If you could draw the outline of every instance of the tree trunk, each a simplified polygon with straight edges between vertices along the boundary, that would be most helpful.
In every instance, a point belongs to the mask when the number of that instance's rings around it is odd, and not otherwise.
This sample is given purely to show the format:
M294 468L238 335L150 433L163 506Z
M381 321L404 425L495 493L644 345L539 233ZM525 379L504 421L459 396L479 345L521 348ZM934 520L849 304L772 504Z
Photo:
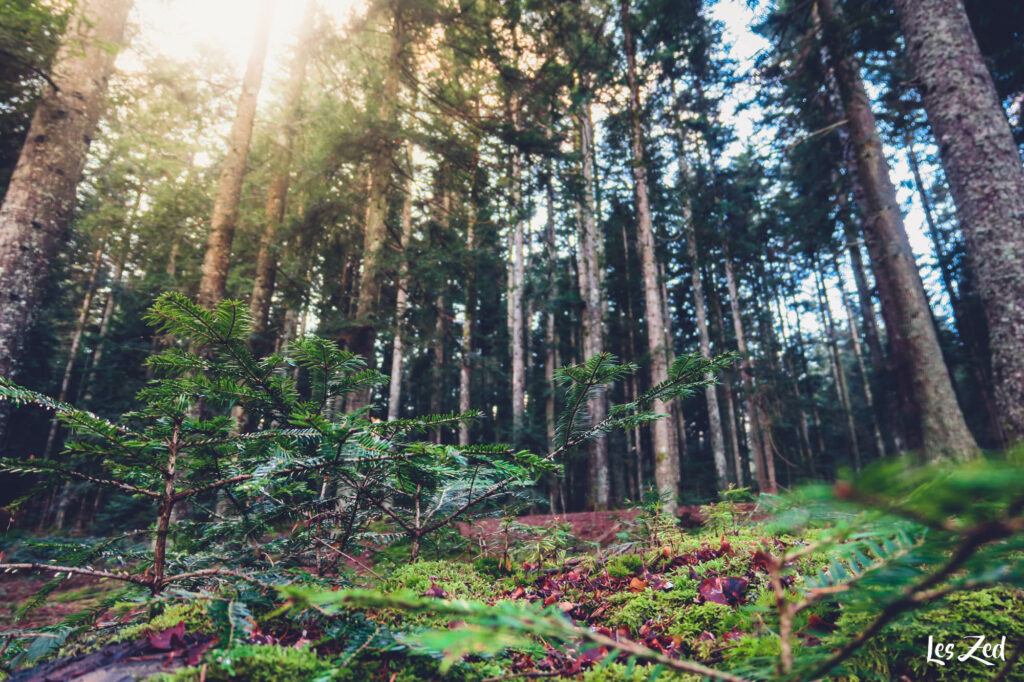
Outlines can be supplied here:
M64 403L67 399L74 366L84 333L95 292L99 272L106 245L106 234L100 238L100 244L94 252L89 278L79 312L72 338L57 400ZM43 454L44 459L50 458L59 428L60 422L54 417L51 424Z
M374 349L381 282L381 262L387 236L385 222L388 206L388 192L391 182L392 147L394 143L390 132L397 119L399 88L405 42L405 20L399 3L392 3L392 21L387 68L379 95L377 125L383 127L383 132L377 134L371 156L368 181L369 185L363 246L362 269L360 274L356 315L358 327L351 346L354 351L363 356L370 367L375 365ZM366 390L350 397L351 406L358 409L369 403L372 391Z
M117 293L122 281L125 266L128 258L127 247L122 247L123 251L118 258L113 275L110 281L110 290L106 297L97 336L95 349L90 359L89 366L84 378L81 393L83 406L91 405L93 399L92 390L95 373L100 366L103 358L109 326L117 305ZM154 334L154 339L160 338L158 334Z
M849 448L850 460L855 470L859 470L861 466L861 458L854 414L849 392L846 374L838 348L838 340L833 317L825 293L825 289L820 267L816 263L815 270L819 306L828 339L827 343L829 350L834 382L839 403L844 414Z
M580 292L583 303L583 331L584 359L589 359L604 352L603 331L603 295L601 286L603 263L600 258L599 243L602 239L596 224L596 206L594 188L594 154L593 131L589 102L583 102L578 118L579 142L582 161L582 201L578 207L581 223L579 254L580 273L579 278ZM607 439L602 435L588 442L593 508L600 510L607 509L610 502L610 477ZM587 401L591 423L603 422L607 413L606 393L599 391ZM553 221L553 200L549 209Z
M621 19L626 51L630 114L632 163L637 219L637 240L642 272L648 345L650 357L650 382L653 387L668 378L668 350L665 346L665 325L658 274L653 221L649 200L647 172L644 158L641 113L635 51L632 38L630 0L621 0ZM652 423L656 486L660 494L667 498L667 511L674 513L678 488L679 464L673 458L672 435L675 431L671 417L667 416ZM657 414L668 414L667 405L661 400L655 400L651 409Z
M432 370L433 385L430 400L430 413L436 415L441 413L444 408L442 401L444 390L445 338L447 334L447 327L446 322L447 312L445 296L443 292L436 297L436 316L433 345L433 352L434 358ZM431 440L437 444L441 443L441 430L437 429L431 435Z
M250 300L250 312L253 322L253 332L265 351L269 345L266 338L271 299L275 286L277 259L275 254L277 233L284 220L290 177L290 170L304 78L311 49L316 4L315 0L306 0L282 106L283 118L279 126L271 161L271 173L265 205L265 224L259 247L252 294Z
M132 0L86 0L78 3L76 14L69 23L71 27L55 57L49 84L44 87L0 210L0 376L10 377L17 366L25 340L50 273L52 262L64 240L66 225L75 201L76 189L82 174L90 141L103 110L108 79L113 70L115 54L109 47L121 43Z
M856 320L853 309L849 302L837 256L833 254L833 266L839 285L839 291L847 318L848 329L852 348L856 361L863 387L864 399L870 413L876 456L880 458L886 455L885 445L881 433L881 428L877 415L876 406L871 385L871 378L867 372L857 329Z
M199 287L199 304L210 309L225 295L233 239L238 219L240 196L253 128L259 90L261 86L274 0L262 0L258 26L243 81L227 154L221 169Z
M1024 170L1008 121L960 0L896 0L895 4L911 62L916 73L924 106L938 145L944 169L957 210L967 248L968 262L989 323L996 402L1010 441L1024 438L1024 258Z
M392 349L392 356L389 391L388 412L388 420L397 419L401 413L401 391L404 356L403 343L404 339L405 317L407 307L409 280L408 274L409 262L409 253L408 249L412 230L412 204L414 188L414 169L412 161L412 150L409 146L408 151L406 181L401 220L401 239L402 260L399 267L396 296L395 328Z
M729 374L725 373L722 378L722 389L726 399L726 417L725 421L728 425L730 447L737 487L743 487L744 478L738 432L736 427L737 421L733 389ZM724 317L713 270L708 270L706 278L713 293L711 297L711 327L721 349L726 347L724 327Z
M832 0L818 0L825 36L855 155L857 173L864 195L867 220L865 229L870 239L875 241L881 269L891 281L896 320L906 338L910 351L908 355L915 396L921 409L921 425L924 455L929 458L961 458L976 455L978 449L957 403L948 371L942 356L922 282L909 243L870 104L859 70L859 64L846 52Z
M703 289L695 231L692 221L683 227L686 233L687 246L691 268L691 276L701 354L705 359L711 359L710 343ZM728 486L728 469L716 385L710 384L705 388L712 452L716 470L719 490L726 490Z
M751 452L751 461L753 465L753 475L761 492L776 493L777 488L774 480L769 480L767 468L761 444L761 428L751 369L751 364L739 305L737 284L730 257L726 251L724 260L726 277L735 336L739 353L741 357L740 366L744 389L747 418L747 439Z
M857 293L864 339L867 346L872 368L870 380L877 390L878 399L875 403L875 420L879 425L884 446L883 454L892 454L900 451L897 442L901 435L897 410L890 405L892 401L885 378L887 371L887 360L883 352L871 291L868 286L862 255L855 228L850 221L844 221L843 227L850 264Z
M520 443L523 435L525 408L525 351L523 303L523 290L525 278L524 263L524 241L525 221L522 216L523 208L521 204L521 160L518 150L512 149L512 187L510 212L513 223L509 236L510 259L508 277L508 321L512 367L512 393L513 443Z

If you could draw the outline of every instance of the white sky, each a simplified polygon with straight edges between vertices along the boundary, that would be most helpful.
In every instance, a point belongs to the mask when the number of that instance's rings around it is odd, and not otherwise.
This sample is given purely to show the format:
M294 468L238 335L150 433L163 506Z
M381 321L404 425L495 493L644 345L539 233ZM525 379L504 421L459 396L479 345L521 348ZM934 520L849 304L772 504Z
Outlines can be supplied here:
M158 52L177 59L187 60L197 56L202 48L214 48L220 51L241 77L254 39L260 5L260 0L135 0L133 18L140 32L139 37ZM266 71L273 78L287 63L290 46L294 43L305 0L275 0ZM318 0L319 9L342 22L364 6L364 0Z

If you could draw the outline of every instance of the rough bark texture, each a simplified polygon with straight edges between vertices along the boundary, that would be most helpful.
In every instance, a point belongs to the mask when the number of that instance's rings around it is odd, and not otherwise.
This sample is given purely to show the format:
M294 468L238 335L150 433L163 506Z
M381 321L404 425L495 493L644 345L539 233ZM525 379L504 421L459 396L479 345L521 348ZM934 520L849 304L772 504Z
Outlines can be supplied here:
M895 5L927 114L938 145L966 243L968 262L988 319L996 399L1003 425L1012 440L1024 438L1024 260L1024 170L1005 114L960 0L896 0Z
M655 385L667 379L668 368L667 353L664 342L665 324L658 275L653 222L649 199L647 171L644 158L639 85L637 80L635 51L630 28L630 0L622 0L620 7L622 27L625 39L630 110L632 165L637 218L637 242L641 265L645 307L644 313L647 329L648 348L650 355L650 383ZM653 422L654 476L659 493L669 499L670 512L675 508L680 465L671 457L674 450L671 440L675 430L669 416ZM653 411L660 414L669 414L665 402L657 399L652 406Z
M895 321L901 329L909 348L907 355L916 399L921 409L922 444L924 455L931 458L972 456L979 450L966 424L957 402L932 321L929 305L907 236L875 121L856 60L847 54L832 0L818 0L825 40L845 112L867 216L865 231L876 246L872 258L879 257L878 266L890 281Z
M292 154L304 79L311 48L316 4L314 0L306 0L301 23L282 105L283 118L278 129L271 162L271 173L265 205L265 224L259 247L252 294L250 300L250 312L253 322L253 331L257 338L266 336L271 299L275 285L277 260L275 252L277 233L284 219L289 185Z
M583 334L584 358L588 359L604 352L603 331L603 298L601 285L603 264L600 257L599 243L603 240L597 229L594 184L594 156L593 131L589 103L584 103L578 118L579 140L582 163L583 196L579 209L581 220L581 237L578 252L580 269L579 278L580 292L584 304L582 324ZM598 510L608 509L610 499L609 457L607 440L602 436L590 441L588 445L593 505ZM601 390L587 402L591 423L596 423L605 419L607 412L606 395Z
M7 190L0 212L0 376L9 377L16 366L54 259L62 242L91 139L103 109L108 80L113 68L115 56L108 47L121 41L132 0L89 0L81 2L55 59L49 84L45 86Z
M259 23L242 84L242 88L230 137L228 151L221 169L199 287L199 304L209 309L224 297L229 267L233 239L238 219L239 203L256 110L258 94L262 80L273 5L273 0L262 0Z

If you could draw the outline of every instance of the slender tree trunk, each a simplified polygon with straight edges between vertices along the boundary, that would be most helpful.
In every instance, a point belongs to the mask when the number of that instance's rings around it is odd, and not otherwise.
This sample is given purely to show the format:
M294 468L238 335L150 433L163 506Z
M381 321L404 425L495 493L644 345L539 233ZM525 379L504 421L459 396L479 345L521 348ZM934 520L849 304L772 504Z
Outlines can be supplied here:
M839 290L845 310L852 349L854 353L863 387L864 398L870 414L874 439L875 452L877 457L884 457L886 453L885 445L881 432L881 426L877 417L877 410L871 385L871 378L866 369L854 312L847 295L837 256L833 253L833 267L839 283Z
M777 488L774 480L769 480L765 459L761 444L761 427L751 368L751 363L739 305L738 289L730 257L726 251L724 261L727 287L729 295L732 318L737 347L741 357L740 367L744 388L747 417L747 439L751 452L751 459L754 477L761 492L776 493Z
M400 3L391 3L392 23L387 68L378 99L377 122L386 131L376 135L370 161L368 184L368 194L362 260L355 317L358 324L351 348L365 359L369 366L374 366L377 317L381 287L382 255L387 237L385 221L388 207L388 193L391 183L392 149L394 142L389 133L397 118L400 81L406 39L405 22ZM350 408L358 409L370 403L372 391L368 389L350 397Z
M412 204L414 189L414 169L412 161L412 151L410 146L408 152L406 181L401 220L401 240L402 260L399 267L396 295L395 330L393 339L388 408L388 420L398 419L401 413L401 392L404 355L404 340L405 316L407 308L409 280L408 274L409 262L409 253L408 249L412 230Z
M992 79L981 54L961 0L896 0L895 4L911 62L916 73L924 105L938 145L967 246L968 262L988 320L997 406L1011 441L1024 437L1024 257L1024 167ZM964 441L955 451L970 452L973 442Z
M225 294L233 240L239 213L239 205L244 175L253 129L259 91L261 86L274 1L262 0L257 31L242 84L242 88L231 133L228 151L221 169L199 289L199 304L211 309Z
M432 371L433 381L433 389L430 399L430 413L435 414L440 414L444 407L442 401L444 390L445 338L447 334L447 326L446 322L447 308L444 293L440 293L436 300L437 313L434 332L433 351L434 358ZM434 442L440 444L442 435L439 428L431 436Z
M271 298L274 291L277 267L276 248L277 233L284 220L289 184L291 163L305 72L311 49L316 4L315 0L306 0L293 58L282 104L283 118L278 129L271 162L271 173L264 212L266 221L258 250L256 268L250 306L254 334L265 350L269 345L266 338Z
M861 251L854 226L849 221L844 221L844 231L848 255L857 293L863 334L871 362L872 372L870 378L877 390L878 399L875 403L875 419L880 429L884 446L883 454L891 454L899 451L898 442L901 433L898 416L891 406L892 402L884 376L887 372L887 360L883 352L871 291L868 285Z
M861 78L859 65L846 51L832 0L818 0L826 43L845 112L868 217L865 228L870 240L875 241L880 261L879 266L891 280L896 319L910 348L908 355L916 399L921 409L921 425L924 455L930 458L961 458L975 455L979 451L957 403L948 371L943 359L922 282L908 240L868 96Z
M941 278L956 319L958 331L962 334L961 321L957 314L959 307L959 298L950 264L941 235L935 220L934 213L930 198L921 176L918 159L913 144L913 136L912 131L908 129L904 134L904 145L917 192L925 218L927 229L934 249Z
M743 487L744 481L742 458L737 428L736 429L737 420L732 383L727 372L722 376L722 389L725 396L727 409L725 421L728 425L730 448L737 486ZM724 317L713 270L708 270L706 278L714 295L710 296L712 317L711 322L712 331L720 348L726 348L724 325Z
M75 363L87 323L92 304L102 260L106 247L106 235L102 235L99 247L94 252L88 281L77 319L71 342L58 396L58 402L66 402ZM50 458L59 428L60 422L53 418L43 453L44 460Z
M635 51L632 38L630 0L621 0L621 21L625 39L629 96L633 179L637 218L637 241L641 265L645 306L644 314L647 330L651 385L657 385L668 378L668 350L665 346L665 323L659 283L653 221L649 200L647 170L644 159L643 136ZM674 512L678 490L679 462L673 460L672 434L676 431L669 416L653 422L653 440L655 479L659 493L668 499L667 511ZM653 411L660 414L668 414L665 402L657 399L652 406Z
M106 296L97 337L96 347L90 359L89 366L83 380L83 386L81 390L82 404L86 406L90 405L93 399L92 388L96 372L102 363L110 322L115 312L117 304L117 293L123 278L125 265L128 258L127 248L123 246L124 250L119 256L110 283L110 290ZM159 338L155 334L154 339Z
M475 279L475 272L471 262L467 267L466 276L467 280L466 287L464 320L462 326L461 339L459 391L459 409L463 414L471 409L472 402L471 384L472 386L471 359L473 343L473 330L475 297L474 293ZM475 238L475 214L470 206L470 213L467 229L466 245L471 261L476 247ZM468 424L461 424L459 431L459 444L465 446L470 445L470 428Z
M10 377L16 366L56 255L64 241L67 222L75 201L75 192L83 170L90 141L104 107L108 79L113 70L115 54L109 47L121 43L132 0L86 0L79 3L54 61L50 81L44 88L0 209L0 376ZM0 434L4 426L0 416Z
M518 150L512 149L512 187L510 212L513 223L509 236L509 246L510 258L508 277L508 323L510 338L510 351L512 363L512 395L513 441L519 444L523 436L525 409L525 341L523 305L523 290L525 281L524 258L524 244L525 222L522 215L521 179L522 171L521 160Z
M545 422L547 447L550 451L555 448L556 428L556 388L554 377L558 362L556 316L554 302L557 298L555 228L555 192L552 169L549 162L547 170L548 179L546 197L546 205L547 211L544 240L547 272L547 300L545 318ZM549 502L551 513L556 514L558 498L560 491L560 477L553 474L548 477Z
M633 311L632 296L629 290L632 279L630 260L630 250L628 236L625 223L623 221L621 231L623 250L623 258L625 279L627 286L624 293L626 313L626 321L627 357L632 358L637 357L636 342L634 331L636 318ZM636 479L636 500L642 500L643 494L643 448L641 431L638 427L631 430L629 434L631 447L635 459ZM636 374L629 376L630 400L635 402L639 394Z
M850 460L856 470L860 469L862 464L854 414L847 381L845 369L839 352L837 334L832 313L825 292L825 288L820 268L817 264L815 270L819 307L828 337L828 344L837 396L845 417L845 425L847 433Z
M703 289L694 225L690 222L685 226L688 252L691 265L691 276L701 354L705 359L711 360L710 343ZM710 383L705 389L708 413L711 447L720 491L728 488L728 469L716 386Z
M603 294L601 285L603 264L600 258L599 245L603 238L598 231L596 221L596 206L594 188L594 154L593 131L589 102L584 102L578 117L579 142L582 160L582 201L578 208L581 219L581 235L579 252L580 274L580 293L584 303L583 316L584 358L588 359L604 352L603 329ZM602 435L588 443L593 507L599 510L608 508L610 501L610 476L607 440ZM588 410L592 424L604 420L607 413L607 397L602 390L588 400ZM549 204L549 214L553 221L553 197Z

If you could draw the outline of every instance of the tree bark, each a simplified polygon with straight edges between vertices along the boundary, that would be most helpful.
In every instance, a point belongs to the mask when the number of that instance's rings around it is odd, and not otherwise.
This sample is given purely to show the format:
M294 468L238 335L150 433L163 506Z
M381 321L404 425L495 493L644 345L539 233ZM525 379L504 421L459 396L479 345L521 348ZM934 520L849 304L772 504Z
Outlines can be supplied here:
M630 115L632 163L637 219L637 240L642 272L648 345L650 357L650 381L653 386L668 378L668 350L665 346L665 325L658 274L653 221L649 200L648 180L643 148L643 136L635 51L632 38L630 0L621 0L620 11L626 51ZM678 490L679 464L673 457L672 437L675 430L669 415L654 422L652 426L656 486L660 494L667 499L667 511L674 512ZM667 406L663 400L655 400L652 409L658 414L668 414Z
M859 470L861 466L861 458L854 414L849 392L845 369L839 352L837 334L832 313L825 294L825 289L820 267L816 265L815 270L819 308L825 328L836 392L841 408L844 414L849 448L850 460L855 470Z
M274 291L277 267L276 246L277 233L284 220L289 185L292 156L305 73L311 49L316 4L315 0L306 0L293 58L282 104L283 118L279 126L271 161L271 172L264 212L266 221L259 246L252 294L250 300L250 314L253 321L253 333L265 350L269 344L266 338L271 297Z
M743 472L742 457L737 428L737 419L732 382L727 372L722 376L722 388L726 401L726 418L724 422L728 424L730 449L736 482L738 487L743 487L745 477ZM709 269L706 278L714 295L710 296L711 304L711 323L712 331L718 341L720 347L725 349L726 345L724 325L724 316L721 305L719 292L714 276L714 271Z
M686 233L687 246L691 268L691 278L701 353L703 358L711 360L710 343L703 289L695 231L692 221L683 227ZM722 426L716 386L710 383L705 389L712 452L715 465L719 490L726 490L728 486L728 470Z
M1024 169L1008 121L960 0L896 0L895 5L906 43L907 52L917 76L922 99L936 139L966 243L968 260L988 321L997 407L1010 440L1024 439L1024 258Z
M583 102L578 115L579 143L582 160L582 201L578 207L581 223L579 254L580 273L579 280L581 297L583 301L583 331L584 359L589 359L604 352L603 331L603 294L601 285L603 264L600 257L599 242L603 240L597 229L594 184L594 154L593 131L589 102ZM588 442L593 508L600 510L607 509L610 502L610 477L607 439L602 435ZM602 389L587 401L591 423L603 422L607 413L606 395Z
M858 333L855 314L848 298L839 264L838 256L832 254L833 266L839 285L839 291L847 318L848 330L853 351L862 383L864 398L870 414L876 456L880 458L885 456L886 451L877 414L877 410L871 385L871 378L866 369Z
M398 419L401 413L401 390L404 359L404 338L405 316L407 308L409 280L408 274L409 262L409 253L408 249L412 230L412 203L414 188L414 169L412 161L412 151L410 146L408 152L406 181L401 220L401 242L402 260L399 267L396 296L395 328L392 349L392 357L390 377L388 409L388 420Z
M747 417L747 439L751 454L752 471L760 492L777 493L777 488L774 480L770 480L761 444L761 426L752 375L750 358L738 300L738 289L732 263L727 251L724 258L725 271L733 324L738 350L741 356L740 367L744 388Z
M396 121L405 36L405 20L398 3L392 3L392 21L387 68L379 95L377 123L384 131L377 134L370 162L368 198L362 257L362 270L360 274L356 316L359 327L352 345L353 350L364 357L371 367L374 362L374 348L381 281L381 257L386 239L386 219L388 204L388 191L390 186L393 138L391 130ZM369 392L353 397L360 407L369 402Z
M513 442L520 443L523 436L525 409L525 350L523 300L523 292L525 280L524 259L524 244L525 222L522 215L523 210L521 192L522 165L518 150L513 149L511 162L512 186L510 213L513 222L509 236L509 245L510 259L508 277L508 321L512 367L512 387Z
M238 220L240 196L253 128L259 90L261 86L274 0L262 0L257 31L243 79L241 92L231 133L228 151L221 169L199 287L199 304L210 309L225 295L233 239Z
M867 217L865 228L870 240L874 239L880 267L891 281L896 320L909 346L908 357L916 399L921 409L921 426L924 456L930 458L962 458L976 455L978 448L965 422L955 396L949 374L942 356L922 282L908 240L875 121L857 61L847 53L832 0L818 0L826 43L846 117L855 156L858 177L863 190Z
M49 84L44 87L0 210L0 376L10 377L16 368L56 255L64 239L67 222L74 206L76 189L81 177L91 139L103 110L108 80L113 70L115 54L109 47L121 43L128 14L132 4L131 0L87 0L80 3L54 60Z

